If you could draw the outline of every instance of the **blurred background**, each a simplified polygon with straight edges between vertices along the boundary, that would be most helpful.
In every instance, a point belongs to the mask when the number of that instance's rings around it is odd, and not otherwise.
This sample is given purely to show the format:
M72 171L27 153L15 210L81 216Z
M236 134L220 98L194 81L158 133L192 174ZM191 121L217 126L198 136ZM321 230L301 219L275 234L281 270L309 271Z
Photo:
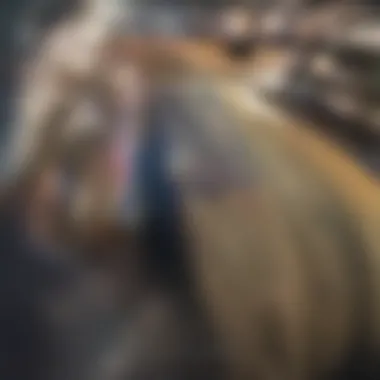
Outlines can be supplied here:
M376 1L312 0L181 0L2 0L0 16L0 132L2 170L0 216L0 379L108 380L119 379L290 379L343 378L354 366L359 380L377 372L380 342L380 237L380 211L378 175L380 171L380 9ZM278 357L285 358L287 366L280 366Z
M277 56L263 67L269 77L281 77L282 83L272 84L271 92L281 93L299 107L314 111L314 116L334 117L335 127L328 127L330 133L339 131L345 140L352 140L355 150L360 150L360 156L370 163L377 162L376 147L369 149L377 139L378 119L377 108L378 28L378 8L375 2L313 1L220 1L142 2L120 1L121 11L116 25L120 36L136 36L146 39L159 38L163 40L206 41L212 41L219 45L220 49L227 48L228 42L240 33L265 50L259 56ZM4 2L1 25L4 31L1 45L4 52L2 75L4 98L9 98L5 93L9 91L12 74L16 71L14 63L22 60L25 54L33 54L47 30L72 8L74 1L65 2L44 0L24 2L20 1ZM231 26L235 21L228 21L228 16L222 17L221 13L228 13L230 8L240 8L230 11L232 20L235 14L236 26ZM2 107L3 120L9 107ZM337 127L337 119L345 123L341 128ZM366 146L360 149L358 140ZM277 74L268 73L273 69ZM245 82L250 86L248 77ZM201 49L197 55L202 56Z

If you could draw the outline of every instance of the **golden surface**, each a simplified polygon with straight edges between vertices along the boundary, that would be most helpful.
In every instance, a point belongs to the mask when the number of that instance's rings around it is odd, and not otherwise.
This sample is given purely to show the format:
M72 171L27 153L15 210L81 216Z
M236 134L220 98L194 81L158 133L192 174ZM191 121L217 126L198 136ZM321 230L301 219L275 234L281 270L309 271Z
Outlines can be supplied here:
M237 120L233 126L252 150L252 170L257 167L261 174L255 187L224 195L213 200L187 199L188 218L192 233L200 276L200 285L239 378L276 379L280 378L307 379L314 369L327 369L339 360L352 339L355 326L359 323L355 310L368 302L372 308L370 326L374 344L378 346L380 339L380 275L380 194L378 182L359 165L348 153L299 119L265 102L244 80L245 73L256 75L276 64L282 56L279 52L259 52L255 62L236 65L224 57L217 47L195 44L178 51L194 70L213 77L213 86L221 101L221 108ZM283 343L276 354L268 344L267 330L275 331L277 343ZM357 283L366 282L370 283L364 294L358 292ZM357 259L366 267L363 275L359 263L357 269L352 261Z

